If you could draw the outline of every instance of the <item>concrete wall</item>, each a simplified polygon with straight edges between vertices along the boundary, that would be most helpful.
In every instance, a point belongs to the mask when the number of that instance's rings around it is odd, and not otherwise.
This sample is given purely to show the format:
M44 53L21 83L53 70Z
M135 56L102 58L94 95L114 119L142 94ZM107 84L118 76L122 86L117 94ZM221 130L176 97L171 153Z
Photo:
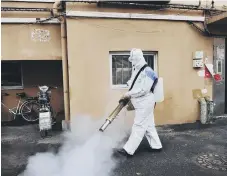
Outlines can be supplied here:
M2 48L1 59L4 60L61 60L61 43L60 28L60 24L28 24L2 24L1 29L1 40ZM49 12L43 12L9 11L1 11L1 18L49 18L52 14ZM1 5L3 7L9 7L32 8L46 8L50 9L53 7L53 3L45 3L23 2L2 2Z
M16 92L26 92L28 96L36 96L38 89L31 86L41 84L43 84L56 86L60 87L56 90L53 90L52 103L56 111L61 111L64 109L63 102L62 74L61 57L61 47L60 24L28 24L2 24L1 37L2 35L1 42L2 46L1 51L1 60L4 61L17 60L23 62L23 72L24 90L2 90L2 92L7 92L11 95L3 98L4 103L11 108L16 105ZM49 18L51 14L50 12L20 12L10 11L6 12L2 11L1 13L1 17L6 18ZM20 2L2 2L1 5L3 7L10 7L33 8L52 8L54 3L42 3ZM2 109L2 120L11 120L8 116L6 109ZM53 60L52 62L49 60Z
M23 92L24 92L29 96L36 96L37 94L38 88L34 87L34 86L38 85L42 85L44 84L58 87L58 89L56 89L52 90L51 104L52 104L54 109L58 112L63 111L64 109L63 89L62 66L61 61L21 61L22 63L24 89L20 90L2 90L2 92L6 92L10 94L9 96L5 97L3 97L3 102L10 108L11 108L17 105L17 102L16 93ZM7 109L6 109L2 107L2 121L4 121L13 120L8 117L9 113L8 113Z
M126 90L122 89L111 89L110 84L110 68L109 51L128 51L133 47L138 47L148 51L158 51L158 72L160 76L164 78L165 101L158 104L155 111L155 115L157 124L167 124L193 122L198 118L198 104L192 93L193 89L208 89L208 94L212 96L212 83L198 76L197 70L192 69L192 54L197 50L203 50L208 58L209 63L212 63L213 57L213 40L202 36L185 22L181 22L150 20L128 20L106 19L95 19L78 18L76 19L67 19L68 46L69 66L70 105L72 119L76 114L87 114L91 115L95 118L99 118L109 113L115 108L120 97ZM61 60L60 25L39 25L35 24L27 25L9 25L4 24L2 27L2 60ZM96 4L89 4L72 2L67 4L67 11L79 10L84 11L119 12L166 14L172 14L196 16L202 16L201 12L170 10L158 11L131 9L97 8ZM16 18L23 17L49 17L51 13L11 12L2 12L2 17L12 17ZM43 42L35 40L30 36L34 29L42 29L50 32L50 40ZM32 7L44 7L51 8L53 3L12 3L4 2L1 6ZM132 117L134 113L130 112L125 116ZM31 88L24 88L29 92ZM134 118L127 118L131 122ZM31 92L35 93L34 88Z
M2 36L1 40L2 48L1 59L4 60L61 60L61 45L60 30L60 26L52 24L51 25L19 24L3 24L1 29L1 36ZM46 33L47 34L39 34L39 31Z
M160 76L164 78L165 101L158 104L155 110L156 124L168 124L192 122L198 119L198 103L196 99L193 99L193 89L208 89L208 94L212 96L212 87L211 82L205 81L203 77L199 77L196 70L192 69L192 59L193 53L197 50L202 50L205 52L209 62L212 63L213 55L213 42L212 38L203 37L186 23L182 22L155 21L137 20L99 19L87 19L77 18L77 19L67 19L68 43L70 93L71 117L80 114L87 114L91 115L95 118L99 118L111 112L117 104L120 97L126 90L120 89L111 89L110 84L110 68L109 51L127 51L134 47L138 47L148 51L158 51L158 72ZM126 115L132 117L134 115L131 112ZM130 121L132 121L132 118L126 118Z

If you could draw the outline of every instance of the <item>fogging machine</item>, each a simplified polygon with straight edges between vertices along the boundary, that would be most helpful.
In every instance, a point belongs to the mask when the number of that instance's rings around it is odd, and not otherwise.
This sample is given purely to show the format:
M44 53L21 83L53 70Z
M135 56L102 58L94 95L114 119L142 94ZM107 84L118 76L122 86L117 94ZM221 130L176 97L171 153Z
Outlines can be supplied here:
M103 132L108 126L108 125L112 123L112 122L117 116L120 112L130 101L130 99L128 98L123 98L119 100L119 104L118 105L112 112L108 117L105 122L100 128L99 131Z
M128 108L126 109L130 110L129 109L133 110L134 108L132 104L131 103L130 98L122 98L119 100L119 104L109 116L106 120L104 124L103 124L99 130L99 131L103 131L102 132L106 129L108 125L112 123L112 122L123 108L128 104L129 104ZM141 71L143 71L147 66L147 64L145 64L139 71L134 79L130 88L129 91L133 88L135 82Z
M130 100L130 98L121 98L118 105L114 110L109 116L106 120L104 124L100 127L99 131L103 131L102 132L108 127L108 125L112 123L112 122L117 116L122 109L128 104L127 110L134 110L134 108ZM133 88L135 82L141 71L142 71L149 65L145 64L139 71L134 79L130 88L129 91ZM159 82L157 77L157 79L155 79L153 84L150 90L153 94L154 92L154 88L155 88L157 83ZM155 104L156 106L156 103Z

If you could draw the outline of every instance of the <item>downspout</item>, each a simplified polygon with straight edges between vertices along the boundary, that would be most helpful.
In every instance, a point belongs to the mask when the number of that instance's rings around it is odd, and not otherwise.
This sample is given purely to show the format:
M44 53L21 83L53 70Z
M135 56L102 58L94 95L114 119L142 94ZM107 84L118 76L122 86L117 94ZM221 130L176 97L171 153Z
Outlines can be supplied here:
M53 15L59 19L61 23L61 38L62 56L62 61L63 77L63 81L64 99L64 107L65 117L65 121L62 122L63 129L69 129L70 113L69 94L69 87L68 63L67 44L67 39L66 24L66 20L65 16L60 14L58 11L59 7L61 4L61 0L55 0L55 2L53 5Z
M200 120L202 124L206 124L207 122L207 104L205 98L199 98L199 100L198 100L200 104Z
M53 5L53 14L54 16L58 16L60 13L59 14L58 9L61 4L61 0L55 0L54 4Z
M215 120L213 113L214 111L214 103L209 96L205 96L207 97L202 97L198 99L198 100L200 104L200 122L203 124L212 124Z
M208 96L205 97L205 98L207 105L207 118L209 123L212 123L214 120L214 103L212 99Z

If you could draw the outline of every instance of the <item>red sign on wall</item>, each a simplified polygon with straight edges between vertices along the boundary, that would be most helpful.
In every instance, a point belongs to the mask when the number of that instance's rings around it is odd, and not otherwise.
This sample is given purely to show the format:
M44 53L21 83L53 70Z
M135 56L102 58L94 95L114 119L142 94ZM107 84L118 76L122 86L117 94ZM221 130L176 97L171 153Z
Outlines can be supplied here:
M222 79L220 74L215 74L213 71L213 69L210 64L208 65L209 64L206 65L205 63L205 78L214 78L215 81L220 81Z
M216 81L220 81L221 79L221 75L217 74L216 75L215 73L214 78Z
M205 67L205 78L212 78L212 76L206 66Z

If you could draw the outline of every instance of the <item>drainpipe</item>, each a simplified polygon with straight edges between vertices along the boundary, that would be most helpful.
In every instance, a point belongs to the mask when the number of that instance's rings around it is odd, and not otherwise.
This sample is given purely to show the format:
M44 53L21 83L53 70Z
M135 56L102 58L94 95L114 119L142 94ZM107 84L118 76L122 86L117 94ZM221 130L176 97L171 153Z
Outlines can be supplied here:
M199 98L199 100L198 100L200 104L200 120L202 124L207 124L211 123L210 124L214 122L215 118L214 117L214 103L209 96L207 96L203 98Z
M214 121L214 103L210 97L209 96L205 97L205 98L207 105L207 118L209 123L213 123L211 122Z
M58 9L61 4L61 0L55 0L54 4L53 5L53 15L56 16L60 14L58 11Z
M68 68L68 64L67 45L67 40L66 25L66 21L65 16L61 15L60 17L60 12L59 14L58 9L61 4L61 0L55 0L55 2L53 5L53 15L57 17L57 16L61 23L61 38L62 56L62 62L63 76L63 80L64 98L64 107L65 117L65 121L62 122L62 126L63 130L67 130L70 128L69 124L70 118L70 114L69 95L69 91Z
M199 100L198 100L200 104L200 120L202 124L206 124L208 120L207 117L207 104L205 98L199 98Z

